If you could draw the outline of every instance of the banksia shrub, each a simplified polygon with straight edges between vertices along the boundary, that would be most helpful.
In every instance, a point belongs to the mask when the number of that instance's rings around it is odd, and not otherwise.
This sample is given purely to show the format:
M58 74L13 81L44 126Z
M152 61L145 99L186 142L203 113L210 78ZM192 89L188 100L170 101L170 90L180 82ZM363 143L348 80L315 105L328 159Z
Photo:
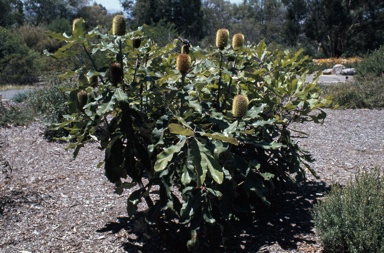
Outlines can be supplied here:
M240 33L238 33L234 35L232 39L232 48L235 49L243 46L244 44L244 35Z
M112 34L117 36L121 36L125 35L126 31L126 20L124 16L125 15L117 15L113 18L112 27Z
M122 81L123 71L120 64L116 62L112 64L111 65L109 70L110 74L110 82L115 86Z
M249 101L246 95L236 95L234 98L232 106L232 112L234 117L237 118L241 118L247 114Z
M139 48L141 44L141 38L134 38L132 41L132 43L134 48Z
M216 47L217 47L221 50L223 50L227 45L228 44L229 32L227 29L218 29L216 35Z
M87 92L83 90L80 90L77 94L78 109L81 111L84 111L83 107L87 104L87 98L88 100Z
M182 75L186 75L191 66L191 57L187 54L180 54L177 58L176 63L178 71L179 70Z

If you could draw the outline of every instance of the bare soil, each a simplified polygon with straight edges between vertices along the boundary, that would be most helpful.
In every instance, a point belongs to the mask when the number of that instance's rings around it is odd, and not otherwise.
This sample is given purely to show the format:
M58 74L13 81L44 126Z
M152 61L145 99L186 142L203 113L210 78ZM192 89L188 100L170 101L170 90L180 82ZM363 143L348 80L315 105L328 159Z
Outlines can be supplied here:
M96 143L87 144L81 151L77 159L73 160L71 150L65 151L67 144L47 141L43 136L44 126L37 121L28 127L0 128L0 216L0 253L29 252L178 252L177 239L168 240L169 245L166 249L161 235L146 229L140 216L130 220L126 213L126 201L129 191L120 196L114 193L113 185L109 183L103 174L103 169L96 166L103 156ZM323 252L322 246L311 216L311 210L314 204L323 197L333 184L344 184L354 176L360 168L368 169L374 166L384 166L384 110L327 110L328 116L323 125L309 123L293 125L291 129L309 133L309 138L297 138L301 146L311 152L316 160L311 167L319 174L320 180L308 174L308 179L297 188L288 190L285 194L275 197L273 204L269 209L258 210L254 218L233 227L234 238L230 242L231 247L225 252Z

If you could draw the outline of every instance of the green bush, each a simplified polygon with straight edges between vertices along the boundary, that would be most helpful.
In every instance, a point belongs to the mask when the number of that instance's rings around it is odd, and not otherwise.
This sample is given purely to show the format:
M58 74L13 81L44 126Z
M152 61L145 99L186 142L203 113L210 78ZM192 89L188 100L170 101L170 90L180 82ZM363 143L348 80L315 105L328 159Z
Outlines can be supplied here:
M53 52L60 48L61 46L59 42L50 38L47 34L47 29L43 27L39 26L24 25L14 30L17 32L29 49L31 49L41 54L42 54L44 50L48 50L49 52Z
M301 52L269 51L263 40L257 45L250 44L233 50L228 44L226 32L222 31L220 45L227 45L221 51L217 48L202 49L195 44L188 55L175 50L180 42L176 39L161 48L140 29L121 36L103 34L97 29L86 33L79 19L71 37L55 33L51 36L67 43L51 56L57 59L63 59L79 54L78 49L82 49L93 64L66 71L60 78L77 78L77 86L67 88L69 112L64 123L54 125L58 129L66 129L70 134L62 140L71 141L68 148L74 148L74 158L87 141L97 139L105 153L104 161L99 165L104 167L106 177L115 185L116 193L120 194L125 190L129 191L127 211L130 218L137 214L140 203L145 202L146 209L141 211L147 223L156 227L163 234L177 232L174 223L182 224L190 236L186 239L179 237L190 251L215 249L228 238L231 223L239 218L241 213L249 214L262 205L270 205L269 196L275 191L304 180L306 168L315 174L308 164L311 159L311 155L303 151L291 137L289 127L292 122L313 121L318 124L327 115L320 108L329 106L330 101L321 97L321 90L313 83L305 83L307 69L301 66L310 59ZM100 56L109 61L107 65L99 65L95 58ZM99 81L98 85L88 80L96 76ZM139 37L142 43L137 43Z
M361 63L357 64L356 71L357 69L357 75L359 76L366 77L371 75L379 77L383 75L384 71L384 47L380 47L380 48L374 51L367 55Z
M368 172L362 172L356 176L354 182L349 182L345 187L335 186L328 195L324 199L314 206L313 213L314 220L324 246L324 252L347 252L351 253L374 252L384 252L384 181L382 169L376 168Z
M4 28L0 27L0 83L9 83L16 84L31 83L37 81L40 73L39 68L39 61L40 55L27 47L21 38L15 34L12 30L8 30Z
M71 86L68 84L63 84L62 82L58 82L58 80L51 80L48 84L43 87L34 89L29 92L26 100L25 101L33 110L37 116L38 116L47 124L58 123L63 121L63 116L68 114L68 109L66 101L68 100L68 95L62 91L63 87Z
M0 125L1 127L16 126L22 126L27 125L32 122L35 118L34 117L33 111L25 104L21 103L22 104L17 104L6 102L0 102Z
M64 116L68 114L68 107L66 102L68 99L68 94L62 91L63 87L71 87L68 83L57 82L57 80L50 80L47 85L40 88L31 88L31 90L27 92L18 94L11 99L15 102L6 102L2 103L0 108L1 120L1 126L12 125L27 125L38 117L43 123L47 125L46 133L52 137L62 136L66 131L50 131L48 126L51 124L63 122Z
M71 24L70 20L62 18L58 18L56 19L55 19L46 26L47 29L52 32L63 33L70 34L71 30Z
M333 103L338 105L341 109L361 109L365 108L369 109L378 108L384 108L384 77L378 77L369 76L362 78L363 77L358 77L352 82L341 83L329 85L323 85L322 87L324 94L333 97Z
M12 101L16 102L17 103L21 103L25 101L28 97L28 90L25 90L27 91L20 92L15 95L12 97Z

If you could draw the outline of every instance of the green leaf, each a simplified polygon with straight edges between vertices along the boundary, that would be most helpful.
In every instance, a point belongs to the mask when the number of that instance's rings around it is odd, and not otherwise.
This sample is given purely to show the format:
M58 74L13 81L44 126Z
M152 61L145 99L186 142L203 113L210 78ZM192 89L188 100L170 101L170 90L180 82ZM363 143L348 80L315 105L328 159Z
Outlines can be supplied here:
M207 133L203 133L200 135L204 136L209 137L214 139L223 141L234 145L237 146L239 145L239 142L234 138L228 137L222 134L218 133L212 133L214 134Z
M194 135L194 132L190 129L186 128L179 124L171 123L168 127L171 133L173 134L177 134L185 136L189 136Z
M175 117L183 126L187 128L192 129L192 127L184 120L185 119L179 116L175 116Z
M184 146L186 142L186 139L182 139L180 142L175 145L173 145L162 151L162 152L157 155L157 159L154 165L154 170L157 172L159 172L165 169L170 161L171 161L175 153L177 153L181 151L181 150Z
M201 164L202 168L208 168L208 172L209 171L211 176L216 183L220 184L223 182L223 178L224 176L221 167L219 163L211 154L209 150L205 148L203 144L197 141L196 141L198 145L200 151L201 157Z
M72 76L77 72L73 71L67 71L66 73L59 75L59 79L62 81L67 78Z
M80 88L81 87L85 87L89 85L88 79L86 77L82 72L79 76L78 80Z
M97 113L97 114L102 115L106 114L114 110L115 101L114 99L114 95L109 102L101 104L98 108Z
M235 121L229 126L225 129L224 128L224 133L227 135L229 135L235 132L238 126L239 122L237 120Z
M275 175L271 173L267 172L263 173L261 173L261 175L264 179L265 180L269 181L270 180L275 177Z
M117 88L114 93L113 98L114 96L117 100L118 101L128 102L128 97L126 93L120 88Z
M205 182L207 171L208 171L207 166L202 167L202 162L201 153L198 145L198 141L196 139L192 139L192 140L189 146L188 153L188 159L187 163L188 163L194 166L195 170L196 171L198 180L197 185L199 187Z
M74 24L73 27L73 37L75 38L79 38L79 37L84 35L85 33L85 28L84 24L85 22L83 18L78 19Z
M183 172L181 176L181 181L184 186L186 186L192 181L192 177L191 176L188 168L186 167L188 166L184 166Z

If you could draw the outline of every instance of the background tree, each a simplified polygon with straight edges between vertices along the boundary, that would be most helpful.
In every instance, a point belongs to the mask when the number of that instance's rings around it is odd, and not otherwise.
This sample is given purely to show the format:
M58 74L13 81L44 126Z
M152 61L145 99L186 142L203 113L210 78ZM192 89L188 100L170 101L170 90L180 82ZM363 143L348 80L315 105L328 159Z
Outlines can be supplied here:
M213 42L216 35L217 29L224 28L229 28L231 23L235 23L237 21L233 14L233 9L234 5L232 5L229 1L221 0L204 0L202 4L203 8L204 27L203 29L206 37L206 41Z
M287 7L288 13L285 24L286 34L286 39L291 43L295 43L294 38L290 38L288 34L290 33L294 36L302 33L299 29L301 24L303 28L303 32L308 39L317 44L326 57L359 54L378 48L383 42L384 26L384 2L379 0L364 1L362 0L314 0L306 1L304 7L304 1L296 0L293 2L285 1Z
M303 30L302 25L307 15L308 9L305 0L281 0L286 9L283 28L284 43L290 46L295 46L300 42L299 37L303 34Z
M106 8L100 4L94 3L93 5L89 6L84 6L79 9L76 16L84 18L86 20L85 24L85 28L88 30L92 29L99 25L100 25L104 28L109 30L111 27L111 23L112 17L108 12Z
M20 25L23 23L24 17L23 2L20 0L0 0L0 9L2 13L0 17L0 26L5 27L9 27L13 25Z
M193 0L189 1L177 0L163 0L165 1L150 0L134 1L127 0L123 1L120 1L129 18L131 19L134 26L140 26L144 24L151 25L155 25L160 23L165 24L171 24L175 25L177 32L181 35L199 40L203 37L202 29L203 25L203 16L201 0Z
M25 0L24 5L25 15L28 22L29 23L36 26L42 24L50 24L54 20L58 18L62 18L73 19L76 15L79 9L83 7L88 5L89 1L87 0L73 1L75 0Z

